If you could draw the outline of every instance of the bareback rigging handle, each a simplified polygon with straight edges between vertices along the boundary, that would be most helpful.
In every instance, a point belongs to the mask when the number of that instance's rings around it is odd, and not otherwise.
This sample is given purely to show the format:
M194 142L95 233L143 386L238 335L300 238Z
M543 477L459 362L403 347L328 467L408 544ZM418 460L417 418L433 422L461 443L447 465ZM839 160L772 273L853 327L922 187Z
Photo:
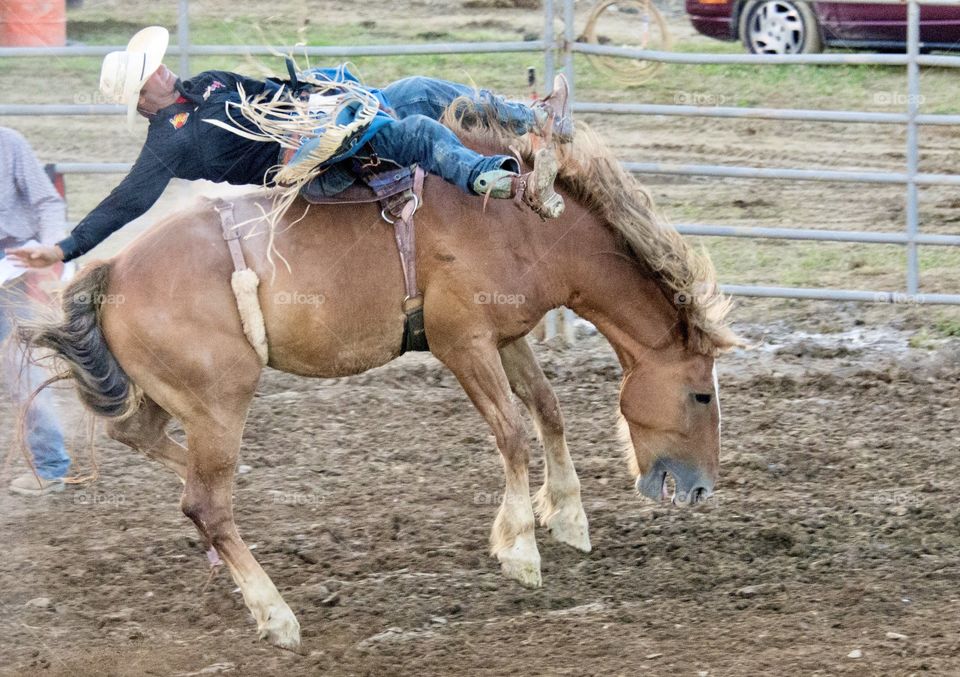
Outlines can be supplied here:
M288 56L285 59L287 69L290 79L290 85L292 92L297 93L300 87L300 83L297 74L296 64L292 57Z

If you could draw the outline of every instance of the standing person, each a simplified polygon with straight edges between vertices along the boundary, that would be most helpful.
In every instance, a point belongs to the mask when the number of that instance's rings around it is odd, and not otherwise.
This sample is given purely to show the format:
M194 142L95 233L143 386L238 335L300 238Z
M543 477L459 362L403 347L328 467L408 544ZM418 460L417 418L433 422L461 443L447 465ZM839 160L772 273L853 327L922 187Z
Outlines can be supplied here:
M266 138L261 128L238 111L246 104L276 100L287 83L270 79L263 81L224 71L207 71L183 82L161 62L168 44L167 30L153 25L134 35L125 51L108 53L102 65L100 88L108 98L128 106L128 123L139 113L150 121L146 143L129 174L68 236L54 245L14 249L6 252L27 266L42 267L81 256L151 207L172 178L270 186L277 169L282 144ZM553 95L531 106L508 102L487 92L476 93L463 85L425 78L408 78L380 90L365 87L343 67L309 71L330 83L332 92L341 89L355 95L331 115L337 125L363 124L319 164L328 195L347 188L356 178L350 168L351 157L374 156L404 165L416 164L470 194L502 198L518 197L543 218L556 218L564 209L562 197L552 189L559 165L552 150L540 149L533 172L521 175L519 161L508 155L485 156L465 147L454 133L437 120L445 107L460 95L472 95L479 106L518 133L552 134L560 142L570 141L573 131L567 100L566 81L559 75Z
M20 247L25 242L35 239L43 245L52 245L64 235L64 204L24 137L12 129L0 127L0 243L3 249ZM26 413L26 441L36 473L28 472L13 479L9 486L11 491L26 495L41 495L64 490L63 480L71 461L64 448L64 439L50 391L46 389L34 399ZM22 406L36 387L46 379L46 373L40 367L23 362L14 337L9 336L17 321L31 319L32 309L28 297L43 294L39 287L40 279L51 277L49 272L28 271L3 284L0 290L0 338L3 348L1 356L4 388L16 404Z

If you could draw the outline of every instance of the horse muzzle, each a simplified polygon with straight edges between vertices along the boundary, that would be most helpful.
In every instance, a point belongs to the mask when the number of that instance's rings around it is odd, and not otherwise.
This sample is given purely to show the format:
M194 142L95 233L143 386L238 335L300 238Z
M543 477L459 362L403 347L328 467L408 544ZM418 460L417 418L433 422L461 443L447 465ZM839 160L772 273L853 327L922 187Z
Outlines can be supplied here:
M695 467L668 457L660 457L654 462L649 470L637 477L636 486L638 493L655 501L665 502L669 500L675 505L683 507L702 503L713 495L714 481L706 476L703 471ZM673 477L675 484L675 492L670 496L667 484L668 475Z

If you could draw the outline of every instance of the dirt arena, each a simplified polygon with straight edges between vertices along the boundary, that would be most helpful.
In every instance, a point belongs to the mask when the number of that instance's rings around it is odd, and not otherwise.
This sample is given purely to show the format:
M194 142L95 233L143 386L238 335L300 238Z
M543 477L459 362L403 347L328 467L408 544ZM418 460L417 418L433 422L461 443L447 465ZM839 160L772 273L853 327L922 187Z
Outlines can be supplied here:
M590 336L565 353L541 345L537 350L565 408L569 441L582 484L595 549L587 556L555 544L539 529L545 587L529 591L502 577L485 547L503 482L491 435L447 370L429 356L410 356L368 374L338 381L315 381L267 372L247 426L235 499L241 532L302 622L303 655L284 652L257 641L254 623L225 571L206 586L207 564L193 528L178 510L179 483L168 471L111 442L100 448L101 479L41 502L0 495L0 529L6 536L0 567L0 672L6 675L533 674L956 674L960 669L960 478L956 406L960 393L960 350L891 351L884 339L864 330L838 345L821 337L767 338L762 347L733 355L720 363L725 445L719 491L707 507L685 511L653 505L636 496L613 431L619 367L604 340ZM542 463L536 458L532 481L542 478Z

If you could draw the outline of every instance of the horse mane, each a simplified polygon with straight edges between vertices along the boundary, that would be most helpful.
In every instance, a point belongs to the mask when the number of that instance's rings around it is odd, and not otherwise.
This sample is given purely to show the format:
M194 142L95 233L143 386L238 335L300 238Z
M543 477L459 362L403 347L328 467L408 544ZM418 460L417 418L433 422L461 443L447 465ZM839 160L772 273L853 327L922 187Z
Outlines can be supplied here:
M600 135L584 122L577 121L574 141L558 146L559 173L557 182L564 191L601 218L619 237L629 255L658 283L663 293L677 310L682 332L690 350L703 354L716 355L741 343L725 322L732 302L719 290L714 266L706 252L694 250L686 239L657 212L650 192L625 170ZM533 164L533 150L528 137L521 137L497 121L497 116L466 96L451 102L442 121L462 138L517 152L529 166Z

